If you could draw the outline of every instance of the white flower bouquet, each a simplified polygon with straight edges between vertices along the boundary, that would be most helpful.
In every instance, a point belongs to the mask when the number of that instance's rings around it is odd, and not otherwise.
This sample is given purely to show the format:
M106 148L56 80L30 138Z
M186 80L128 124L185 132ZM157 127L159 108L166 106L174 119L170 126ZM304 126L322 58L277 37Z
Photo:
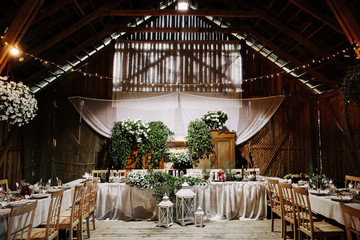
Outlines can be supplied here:
M34 96L30 91L28 87L21 82L17 83L12 81L7 82L0 79L0 120L7 121L11 124L16 124L19 126L25 125L36 116L36 113L38 109L37 105L37 101Z
M150 185L148 177L146 177L150 174L146 171L131 171L127 176L126 183L133 187L134 186L136 186L140 188L141 189L146 189L150 187Z
M218 111L212 110L210 110L200 119L208 125L210 129L220 129L225 123L228 119L228 114L224 111L220 109Z
M169 154L169 160L174 163L174 167L177 168L191 168L192 166L192 160L191 155L187 152L175 152Z

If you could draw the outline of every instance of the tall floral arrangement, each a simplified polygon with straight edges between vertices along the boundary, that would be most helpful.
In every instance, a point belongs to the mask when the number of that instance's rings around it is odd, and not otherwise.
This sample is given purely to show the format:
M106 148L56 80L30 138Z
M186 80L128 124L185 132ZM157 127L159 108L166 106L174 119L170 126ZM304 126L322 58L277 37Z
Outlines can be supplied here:
M228 119L228 114L224 111L220 109L216 111L214 110L209 110L206 114L205 113L201 119L202 121L206 123L207 126L211 129L220 129L225 123Z
M21 82L18 83L11 81L8 82L0 80L0 120L7 121L11 124L15 124L21 126L26 124L35 117L38 109L37 101L32 93L31 95L30 89L25 85Z

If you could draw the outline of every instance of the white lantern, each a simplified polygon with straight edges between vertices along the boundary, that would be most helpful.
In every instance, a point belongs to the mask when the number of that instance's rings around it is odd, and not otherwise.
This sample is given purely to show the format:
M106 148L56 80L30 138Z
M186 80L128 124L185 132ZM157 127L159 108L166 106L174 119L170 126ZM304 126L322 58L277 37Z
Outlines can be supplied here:
M169 227L173 225L173 204L169 199L169 197L165 194L162 201L158 204L158 225L156 226L163 226L168 228Z
M191 190L189 185L185 182L182 186L182 189L177 192L176 195L176 221L182 225L183 226L187 224L192 224L194 220L195 204L196 203L195 198L196 194Z
M195 213L195 218L194 216L195 220L195 226L201 227L205 226L203 224L204 215L204 212L202 210L200 206L199 206L196 212Z

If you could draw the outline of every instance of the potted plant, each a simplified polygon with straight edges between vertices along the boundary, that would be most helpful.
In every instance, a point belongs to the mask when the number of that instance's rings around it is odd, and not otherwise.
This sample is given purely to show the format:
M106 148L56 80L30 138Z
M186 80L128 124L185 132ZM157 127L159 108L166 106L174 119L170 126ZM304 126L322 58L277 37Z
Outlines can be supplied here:
M182 169L191 168L192 166L192 160L191 155L187 152L175 152L169 154L169 160L174 163L174 166L172 166L176 169Z
M188 126L188 134L186 137L188 141L188 149L193 161L194 166L197 167L200 159L207 158L214 152L212 137L210 130L207 124L204 122L200 120L194 120L196 121L191 121Z
M210 129L222 130L225 127L223 126L228 119L228 114L224 111L220 109L216 111L214 110L209 110L206 114L205 113L201 119Z

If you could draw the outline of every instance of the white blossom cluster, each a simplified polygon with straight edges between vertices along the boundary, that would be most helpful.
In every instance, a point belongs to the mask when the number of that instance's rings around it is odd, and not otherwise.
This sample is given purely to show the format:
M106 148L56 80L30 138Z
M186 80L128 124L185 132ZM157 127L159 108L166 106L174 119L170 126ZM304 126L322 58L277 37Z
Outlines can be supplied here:
M150 187L149 179L146 177L150 174L146 171L131 171L127 176L126 182L131 186L136 186L140 188L141 189L145 189Z
M212 129L218 129L223 126L228 119L228 114L224 111L220 109L217 111L213 110L209 110L201 119L203 121Z
M0 120L7 121L11 124L16 124L19 126L25 125L36 116L36 113L38 109L37 101L32 93L31 95L30 89L25 85L21 82L18 83L11 81L8 82L0 80Z
M169 160L172 162L174 162L174 165L180 167L188 167L192 165L192 159L190 153L186 152L176 152L174 153L170 153L169 156Z
M124 132L127 132L135 137L137 142L142 142L143 137L144 138L146 139L150 130L149 127L149 123L145 121L139 120L134 120L127 118L125 118L121 123L121 127Z

